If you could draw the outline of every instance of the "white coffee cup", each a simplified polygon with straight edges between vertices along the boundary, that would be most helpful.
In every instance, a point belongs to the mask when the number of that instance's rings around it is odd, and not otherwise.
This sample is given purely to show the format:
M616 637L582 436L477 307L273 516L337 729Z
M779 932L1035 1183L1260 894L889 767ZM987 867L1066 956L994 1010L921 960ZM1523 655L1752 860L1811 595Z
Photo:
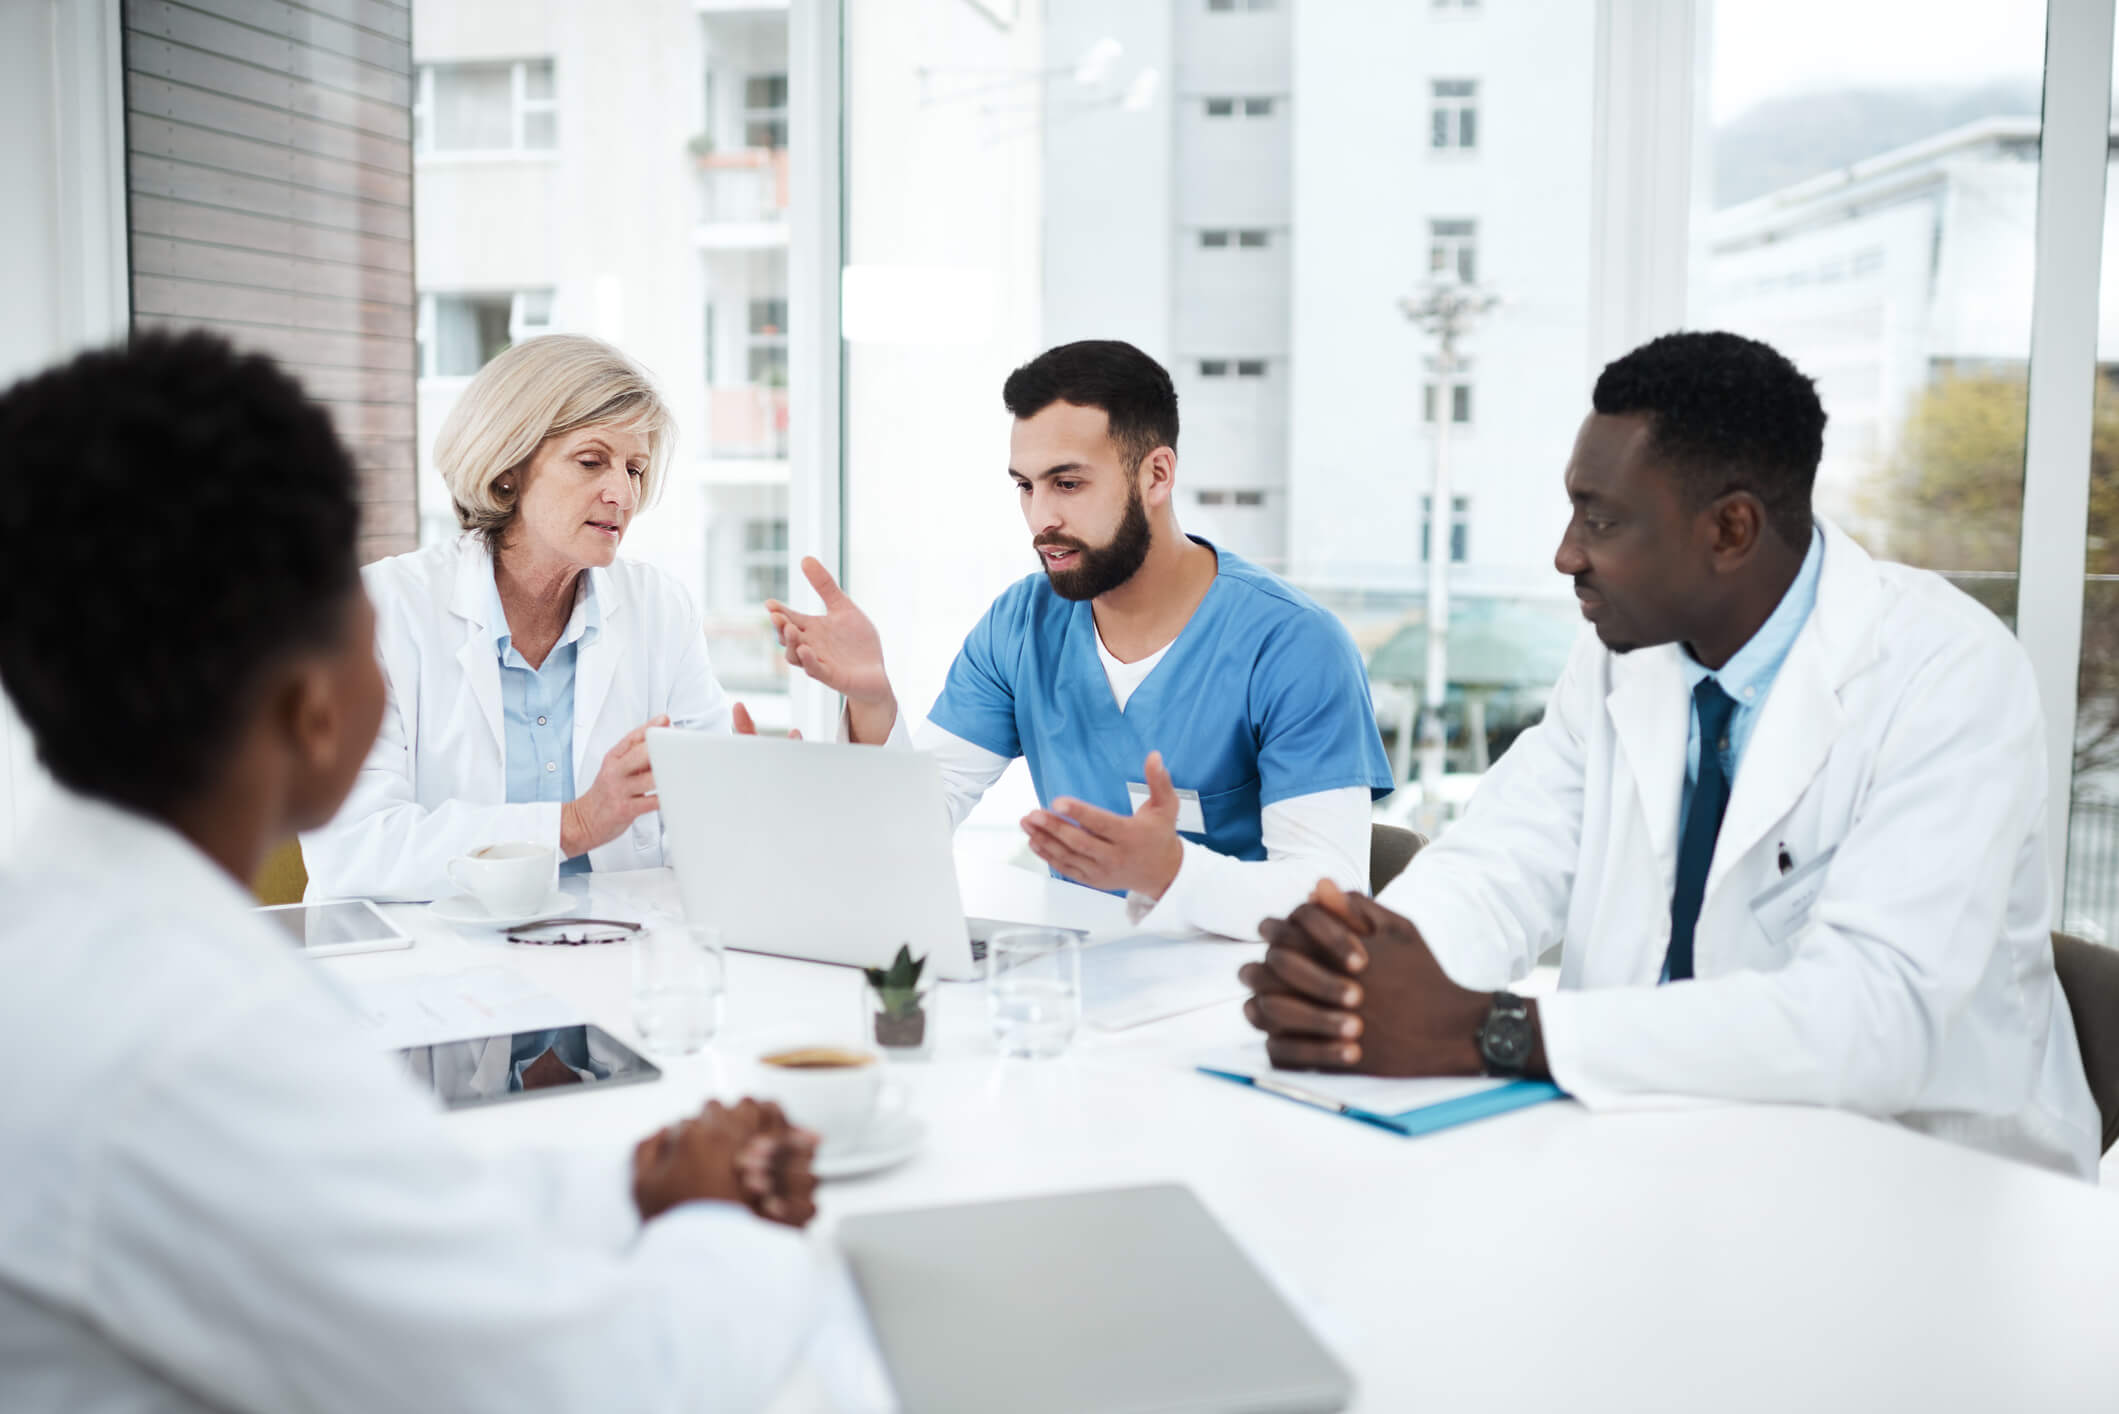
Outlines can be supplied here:
M549 846L523 841L493 844L454 859L448 865L449 878L459 887L470 893L495 917L519 917L541 909L556 888L556 852Z
M874 1118L883 1085L883 1065L875 1054L849 1047L820 1044L775 1046L759 1055L753 1088L760 1098L777 1102L793 1124L817 1132L824 1146L841 1151L857 1146Z

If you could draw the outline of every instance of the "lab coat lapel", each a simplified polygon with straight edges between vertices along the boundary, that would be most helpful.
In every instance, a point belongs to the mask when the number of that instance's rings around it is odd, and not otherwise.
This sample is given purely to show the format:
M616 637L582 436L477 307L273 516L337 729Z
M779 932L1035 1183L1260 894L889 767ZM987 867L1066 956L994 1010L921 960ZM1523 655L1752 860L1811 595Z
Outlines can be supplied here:
M615 592L613 576L601 568L588 571L602 624L597 632L583 641L577 655L574 694L574 772L577 791L585 791L593 779L590 760L593 741L616 742L619 733L596 736L597 719L606 702L625 649L626 635L618 620L624 608ZM624 723L627 732L640 723Z
M1686 763L1690 699L1674 646L1666 645L1611 657L1613 686L1605 702L1623 758L1634 781L1650 844L1667 877L1674 878L1677 822Z
M494 650L493 631L497 626L488 622L493 595L491 558L476 539L466 535L462 540L449 610L463 624L464 636L456 655L467 688L503 762L506 758L498 659Z
M1838 690L1876 657L1875 630L1880 588L1873 561L1839 530L1825 522L1825 554L1816 603L1774 681L1741 760L1705 888L1709 899L1729 870L1793 808L1818 775L1846 724Z

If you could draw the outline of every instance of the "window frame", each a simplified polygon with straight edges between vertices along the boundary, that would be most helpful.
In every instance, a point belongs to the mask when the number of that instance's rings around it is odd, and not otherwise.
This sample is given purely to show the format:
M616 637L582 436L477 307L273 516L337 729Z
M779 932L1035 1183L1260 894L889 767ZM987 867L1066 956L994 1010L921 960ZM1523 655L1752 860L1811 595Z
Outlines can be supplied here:
M503 161L557 161L561 137L559 114L559 71L555 54L510 58L440 60L417 65L410 109L414 161L420 163ZM443 69L496 68L504 66L509 70L511 146L491 148L436 148L434 126L436 74ZM529 117L550 114L553 121L552 145L531 147L526 140ZM552 74L551 98L533 99L528 96L528 76L531 66L548 65Z

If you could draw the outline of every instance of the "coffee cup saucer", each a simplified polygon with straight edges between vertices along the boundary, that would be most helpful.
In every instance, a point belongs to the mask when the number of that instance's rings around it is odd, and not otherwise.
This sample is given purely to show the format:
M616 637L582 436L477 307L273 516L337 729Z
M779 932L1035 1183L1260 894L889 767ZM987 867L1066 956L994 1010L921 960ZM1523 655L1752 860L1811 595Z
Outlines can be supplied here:
M472 894L458 894L428 904L430 916L459 927L503 929L562 916L578 908L578 900L556 888L537 909L527 913L511 914L494 914Z
M830 1145L820 1149L812 1163L812 1170L819 1179L841 1179L880 1171L897 1165L911 1158L924 1144L928 1127L919 1117L903 1109L887 1109L877 1113L859 1139L845 1147Z

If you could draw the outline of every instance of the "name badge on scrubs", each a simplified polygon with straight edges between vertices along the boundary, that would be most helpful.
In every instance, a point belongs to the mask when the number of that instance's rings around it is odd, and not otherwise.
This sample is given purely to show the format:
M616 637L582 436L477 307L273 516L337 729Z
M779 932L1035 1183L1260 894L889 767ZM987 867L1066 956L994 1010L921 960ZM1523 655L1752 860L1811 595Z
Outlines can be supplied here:
M1754 897L1750 905L1755 919L1769 940L1778 945L1786 942L1807 920L1811 909L1824 886L1827 868L1836 854L1833 846L1792 870Z
M1203 835L1207 832L1198 791L1180 788L1176 790L1179 801L1176 828L1178 832ZM1127 783L1133 812L1137 814L1149 799L1149 787L1143 783Z

